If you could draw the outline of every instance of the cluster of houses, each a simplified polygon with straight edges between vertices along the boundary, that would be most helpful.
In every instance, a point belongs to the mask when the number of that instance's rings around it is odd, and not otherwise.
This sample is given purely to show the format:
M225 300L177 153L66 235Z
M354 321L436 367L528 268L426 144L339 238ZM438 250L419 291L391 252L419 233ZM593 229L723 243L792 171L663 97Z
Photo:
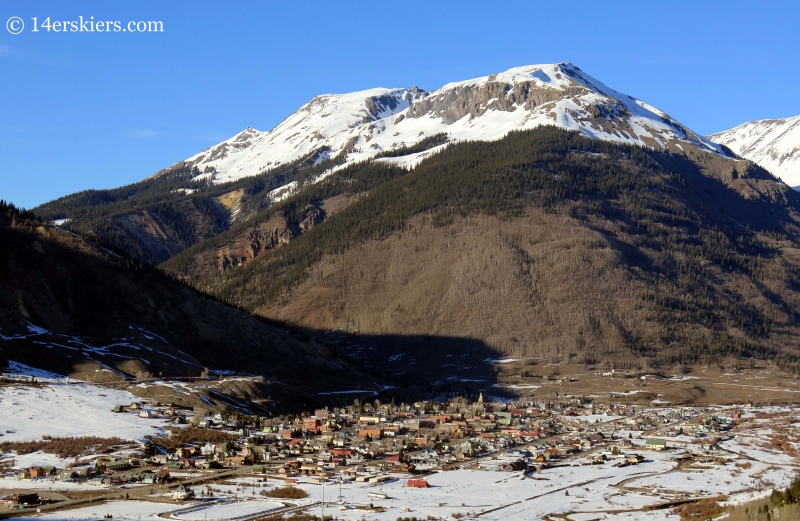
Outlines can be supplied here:
M94 474L94 467L84 467L64 469L58 469L53 466L44 465L42 466L36 466L25 469L22 469L17 472L17 477L21 479L32 479L46 477L57 477L63 480L69 480L81 478L87 478Z
M641 406L597 405L582 399L528 403L516 406L503 403L487 404L480 399L473 403L459 399L445 403L422 402L409 405L363 404L330 410L322 409L291 418L262 420L229 418L221 414L195 421L201 427L237 433L238 441L214 444L210 443L157 456L159 463L186 468L211 468L218 466L254 465L257 470L269 467L286 476L301 475L317 476L332 472L333 467L352 466L355 472L418 472L450 468L477 458L484 458L523 445L534 448L534 452L518 459L531 464L547 464L564 457L607 444L612 433L618 430L641 431L666 428L676 432L698 420L686 410L647 408ZM700 417L705 429L722 430L729 428L739 413L734 411L729 417L707 415ZM662 450L668 447L662 438L647 439L645 449ZM638 463L635 454L629 463ZM592 416L594 421L585 421L585 416ZM624 446L628 441L616 440Z
M122 485L130 483L160 484L169 482L171 478L169 470L165 468L157 469L135 470L140 467L153 463L144 460L120 458L101 458L96 461L94 466L88 466L60 469L50 466L36 466L19 470L15 476L19 479L37 479L41 478L53 480L68 481L83 481L98 485Z
M645 461L634 449L665 450L668 436L704 435L729 430L742 413L734 408L710 414L688 408L662 408L627 405L599 405L582 398L516 404L472 402L460 398L444 402L422 402L406 405L356 403L352 406L320 410L292 417L266 418L219 414L207 416L173 406L132 404L117 411L173 416L175 421L229 434L228 441L191 443L170 451L151 443L142 447L145 456L135 459L100 457L92 465L65 469L43 466L21 470L18 477L89 481L104 486L130 483L159 484L171 481L171 472L247 466L255 473L280 474L288 483L304 475L323 482L336 474L347 479L380 481L395 473L416 474L459 467L514 471L558 465L560 460L590 450L583 464L603 464L608 461L620 467ZM634 445L630 438L614 436L620 431L651 431L657 434L643 445ZM175 499L183 499L192 491L180 488ZM424 479L412 479L407 486L423 486Z

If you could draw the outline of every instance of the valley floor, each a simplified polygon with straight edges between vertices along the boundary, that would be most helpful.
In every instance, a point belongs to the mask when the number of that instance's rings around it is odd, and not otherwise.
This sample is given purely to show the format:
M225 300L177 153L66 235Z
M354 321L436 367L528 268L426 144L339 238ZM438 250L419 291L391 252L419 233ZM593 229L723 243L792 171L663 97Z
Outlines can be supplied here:
M288 461L264 462L264 472L249 466L172 472L173 483L161 485L128 484L100 485L50 479L22 479L7 470L40 465L65 466L69 461L37 451L0 461L6 467L0 482L0 495L33 491L56 502L41 506L41 514L27 508L24 516L0 509L0 518L58 520L113 519L154 521L164 519L192 521L221 519L252 520L269 515L282 515L301 510L320 517L323 513L342 520L455 519L518 521L560 519L579 521L609 520L613 521L677 519L670 509L683 503L703 498L715 498L724 506L767 496L774 489L786 487L800 470L800 426L797 405L730 406L710 405L699 407L669 405L664 392L654 392L659 383L628 389L628 381L606 377L596 380L614 385L612 394L624 399L646 394L656 403L639 406L635 417L603 414L557 417L562 434L604 432L605 441L537 468L532 460L524 471L501 471L502 465L516 460L518 454L498 449L461 462L447 464L415 475L368 469L355 464L328 468L325 484L317 477L298 475L291 484L307 493L307 498L279 500L265 497L262 493L287 485L287 477L279 473ZM33 441L48 433L60 436L88 435L118 436L134 442L163 430L165 419L110 412L115 404L136 401L134 395L39 372L35 385L7 385L0 387L2 441ZM738 418L732 430L675 435L670 423L641 430L627 430L637 417L684 418L716 415ZM174 501L170 495L179 486L191 487L197 498L187 502ZM739 384L764 392L772 386L738 374ZM515 448L541 452L545 437ZM666 450L652 450L645 445L651 439L666 439ZM420 489L409 486L409 479L424 479L428 486ZM703 376L687 376L672 383L699 381ZM644 456L638 464L626 464L636 454ZM356 481L356 477L365 479L382 477L382 482ZM542 385L556 385L549 380Z

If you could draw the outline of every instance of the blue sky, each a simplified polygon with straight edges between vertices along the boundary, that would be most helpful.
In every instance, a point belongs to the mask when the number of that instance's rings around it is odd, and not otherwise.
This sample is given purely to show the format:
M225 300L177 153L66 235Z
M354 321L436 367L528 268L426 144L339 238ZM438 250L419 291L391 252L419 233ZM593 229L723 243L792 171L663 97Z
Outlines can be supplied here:
M180 2L176 1L62 2L7 0L0 3L0 22L18 15L26 25L21 35L0 30L0 197L28 208L60 196L87 188L106 188L134 182L229 137L249 126L266 131L315 95L382 87L420 86L428 91L448 82L485 75L519 65L570 61L611 87L655 105L697 132L712 133L752 119L787 117L800 114L800 4L793 2L746 2L614 1L396 2ZM116 21L163 21L162 33L32 33L32 18L71 21L80 17Z

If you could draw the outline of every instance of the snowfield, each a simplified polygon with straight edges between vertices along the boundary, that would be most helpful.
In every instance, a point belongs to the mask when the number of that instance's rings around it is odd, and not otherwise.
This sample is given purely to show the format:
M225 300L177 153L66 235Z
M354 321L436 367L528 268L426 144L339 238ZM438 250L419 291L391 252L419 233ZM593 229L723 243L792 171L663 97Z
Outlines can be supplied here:
M461 470L437 473L426 478L431 486L426 489L407 488L405 484L410 475L382 485L346 484L342 485L342 495L346 501L355 504L370 504L388 507L384 513L366 513L366 519L393 521L398 517L415 516L422 519L428 516L448 518L455 514L482 513L481 519L492 520L522 521L536 519L546 515L576 510L596 512L634 508L664 502L655 496L625 493L613 486L621 480L651 473L668 471L676 465L665 455L656 455L656 459L637 466L615 468L610 465L594 466L569 466L544 470L541 474L532 473L525 477L519 472L506 472ZM322 485L304 483L299 485L316 501L322 500ZM364 510L352 510L337 513L342 520L357 520L362 518ZM326 501L336 500L339 492L336 484L326 486ZM388 500L369 498L368 493L380 491L389 496ZM406 507L411 507L411 514L403 512ZM315 512L319 516L319 506Z
M800 115L790 118L749 121L732 129L708 136L712 141L729 147L736 153L756 163L784 181L787 185L795 187L800 185Z
M277 501L261 500L254 500L238 500L228 501L206 505L202 505L189 511L174 514L169 518L184 521L220 521L236 519L240 517L258 514L267 514L271 511L282 508L286 505Z
M142 399L128 392L98 386L36 370L30 374L36 375L38 383L34 385L24 383L0 387L0 431L3 435L0 440L10 442L40 440L45 435L57 437L94 436L107 438L114 437L130 440L143 440L146 434L156 435L164 433L164 419L145 419L133 413L115 413L111 411L115 404L129 405ZM19 371L5 376L20 376Z
M4 494L11 490L23 490L56 492L63 491L95 490L109 487L106 485L97 485L84 481L77 482L49 479L44 478L40 479L21 479L7 476L0 479L0 494Z
M115 501L106 503L75 509L23 517L9 518L14 520L21 521L32 519L39 519L51 521L91 520L102 519L107 514L111 513L116 520L133 521L160 521L164 519L159 514L176 510L176 504L136 501Z
M627 483L625 487L632 489L645 487L668 492L683 493L693 495L713 495L753 492L763 483L771 483L773 487L787 487L793 478L793 474L786 469L741 459L724 465L712 464L700 465L693 465L683 471L653 476L635 480ZM750 462L750 466L745 465Z

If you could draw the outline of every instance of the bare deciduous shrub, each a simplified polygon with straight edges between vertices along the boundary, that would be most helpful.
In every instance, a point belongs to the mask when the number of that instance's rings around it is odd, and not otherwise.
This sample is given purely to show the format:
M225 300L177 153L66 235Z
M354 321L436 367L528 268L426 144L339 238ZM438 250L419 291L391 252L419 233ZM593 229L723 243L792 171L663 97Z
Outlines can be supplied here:
M266 497L288 499L300 499L308 497L308 494L303 490L297 487L289 486L280 487L270 490L265 490L260 492L261 495Z
M13 450L20 454L26 454L38 451L57 455L62 458L101 453L109 453L122 447L131 446L130 442L117 437L107 438L94 437L94 436L54 438L45 435L42 440L22 442L6 442L0 443L0 453Z
M162 437L153 438L151 442L167 449L175 449L190 443L222 443L236 440L239 436L219 431L194 427L188 427L184 428L170 428L171 433L168 438Z

